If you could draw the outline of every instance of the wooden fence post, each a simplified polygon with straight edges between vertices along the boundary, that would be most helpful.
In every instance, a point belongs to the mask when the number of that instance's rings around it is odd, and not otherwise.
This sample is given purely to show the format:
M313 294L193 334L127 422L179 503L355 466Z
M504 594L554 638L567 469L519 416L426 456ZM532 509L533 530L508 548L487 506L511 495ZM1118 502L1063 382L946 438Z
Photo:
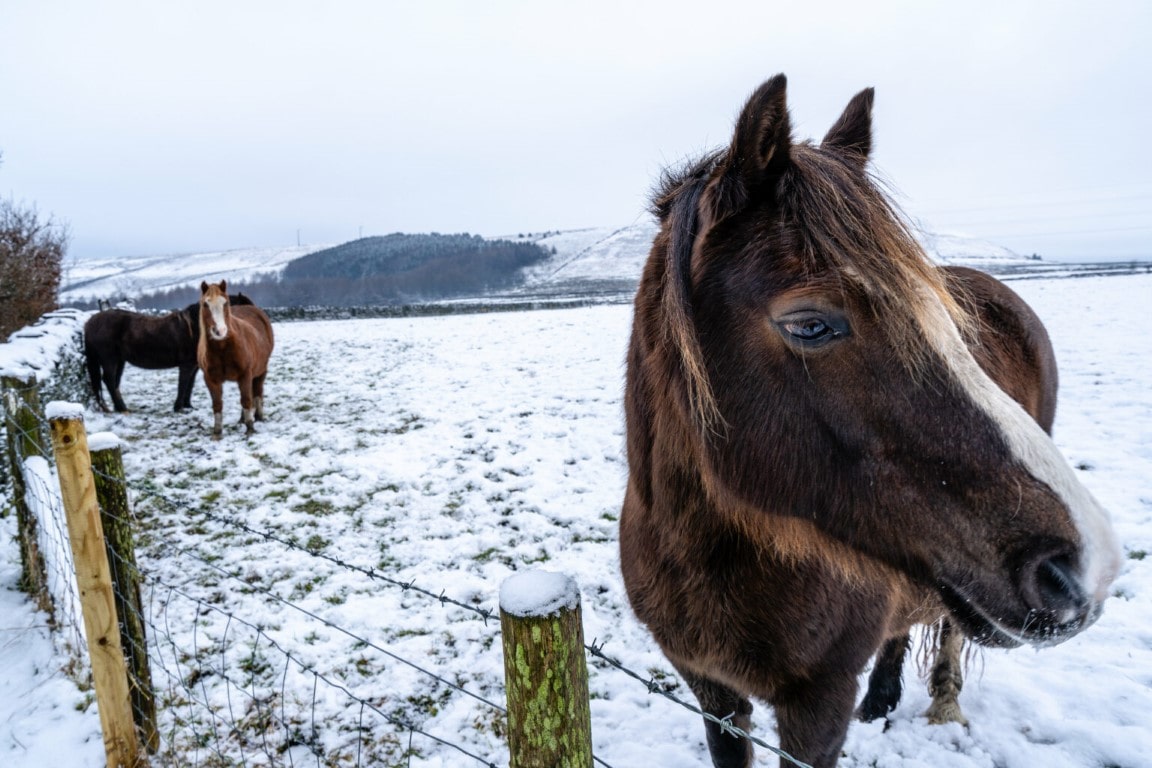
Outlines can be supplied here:
M159 746L154 693L152 685L140 594L139 573L135 559L133 534L121 448L118 438L109 432L89 435L89 445L94 480L104 534L106 538L109 564L114 588L115 609L120 621L121 639L128 667L132 707L135 723L147 751L153 755Z
M108 768L136 768L145 764L140 753L133 721L125 659L121 645L111 576L95 489L81 406L54 402L46 410L49 421L80 599Z
M593 765L587 668L584 650L579 589L569 576L541 571L529 571L510 576L500 587L500 605L507 692L510 768L589 768Z
M7 446L17 521L22 568L20 587L30 595L41 610L53 616L52 599L47 587L46 567L40 549L38 537L38 521L27 505L26 496L27 488L24 481L23 462L27 457L43 455L39 394L36 378L3 377L2 383L6 424Z

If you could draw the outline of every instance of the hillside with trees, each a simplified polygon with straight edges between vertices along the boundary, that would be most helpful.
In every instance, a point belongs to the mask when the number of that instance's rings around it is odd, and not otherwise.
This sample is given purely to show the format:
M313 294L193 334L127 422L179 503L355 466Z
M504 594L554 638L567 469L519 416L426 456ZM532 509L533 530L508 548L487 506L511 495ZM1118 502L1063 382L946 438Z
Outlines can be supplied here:
M364 306L398 304L467 296L477 296L514 285L521 280L521 270L547 258L551 252L535 243L485 239L471 234L395 234L363 238L303 256L287 264L280 276L270 276L243 282L229 282L229 292L241 291L257 298L261 305L276 307L322 306ZM195 301L199 291L188 287L140 297L135 304L142 308L167 308Z

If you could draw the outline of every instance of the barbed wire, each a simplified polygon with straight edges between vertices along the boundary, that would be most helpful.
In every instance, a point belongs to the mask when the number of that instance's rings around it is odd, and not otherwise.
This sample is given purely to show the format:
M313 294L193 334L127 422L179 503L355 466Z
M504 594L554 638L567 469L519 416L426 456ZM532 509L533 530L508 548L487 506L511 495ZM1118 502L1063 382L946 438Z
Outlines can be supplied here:
M362 645L370 648L450 688L466 695L506 715L505 708L436 674L409 660L301 606L266 588L256 586L224 568L205 559L193 549L168 545L170 549L193 558L203 565L230 579L241 582L254 593L267 597L312 619ZM126 568L134 568L133 564L122 558L118 558ZM136 568L137 572L143 580L144 574Z
M704 711L672 694L664 686L651 677L646 678L603 653L603 644L597 645L595 639L591 643L585 645L586 652L601 660L630 677L644 684L650 694L656 694L718 725L723 733L745 739L768 750L772 753L800 768L813 768L808 764L798 760L780 748L767 743L745 731L732 723L733 713L721 718Z
M410 733L417 733L444 746L449 747L491 768L497 768L496 764L448 740L426 731L410 721L404 720L386 712L366 699L356 695L344 685L296 657L273 638L260 625L250 622L227 610L210 604L177 586L156 577L147 577L147 582L153 589L153 600L157 588L164 590L167 595L177 595L193 603L198 613L202 611L211 611L227 619L228 624L221 639L222 651L226 643L227 635L232 624L240 625L254 632L258 644L259 638L284 656L286 664L295 664L300 671L342 693L351 700L382 718L387 723ZM225 671L225 664L223 658L221 668L212 672L254 701L258 701L259 697L246 691L242 683L231 678ZM191 694L191 689L184 678L178 678L187 692ZM174 653L178 653L173 636L168 634ZM237 722L229 701L231 723ZM194 657L199 648L194 642ZM281 725L287 726L287 722L281 718ZM205 704L210 710L210 706L205 695ZM315 713L315 692L312 709ZM171 672L165 669L166 674L175 677ZM311 727L316 732L314 719ZM169 613L165 607L165 617ZM254 643L253 655L256 648Z
M229 516L199 508L200 513L212 520L312 557L327 561L342 568L394 586L406 591L411 590L445 604L458 606L476 615L486 621L494 616L492 611L475 607L449 597L443 591L436 593L403 581L386 576L375 569L363 567L298 544L272 532L256 528ZM723 733L745 739L802 768L811 768L805 763L798 761L786 752L748 733L732 723L731 716L719 718L673 695L658 682L635 671L603 653L603 644L596 645L595 641L584 646L587 653L642 684L649 693L655 693L689 711L717 724ZM231 579L243 581L247 587L282 602L322 622L325 620L270 591L255 587L240 577L206 560L195 549L175 547L177 551L187 554ZM178 511L182 505L156 490L154 484L146 480L134 487L142 497L161 502L171 511ZM451 687L457 686L404 659L397 659ZM460 687L460 691L505 713L504 708ZM353 638L387 654L391 653L337 626L332 626ZM121 482L118 478L102 474L106 480ZM594 761L610 768L606 762L595 756Z
M424 596L445 605L452 605L484 621L486 627L496 612L452 598L443 590L436 592L417 585L414 581L390 577L376 568L365 567L300 544L274 532L256 528L231 516L200 508L196 511L210 520L361 575L371 580ZM270 590L255 586L233 573L207 560L192 547L179 547L169 544L170 549L192 558L229 579L242 581L247 588L295 610L354 640L383 654L450 688L466 695L506 715L506 709L342 627ZM674 695L653 678L632 670L603 652L604 644L594 642L583 646L588 654L643 685L645 689L717 725L723 733L748 740L800 768L811 768L781 749L751 735L731 722L734 713L722 718L706 712ZM165 585L170 590L257 632L286 657L286 672L289 661L361 703L361 713L366 706L394 726L404 728L456 749L485 764L492 764L456 745L411 727L410 723L394 719L296 658L276 642L259 626L183 592L173 585ZM172 512L184 511L185 505L167 497L148 478L131 486L138 497L160 503ZM111 476L94 469L94 473L108 481L128 485L123 479ZM133 568L143 580L156 579L145 574L131 562L123 561L126 567ZM220 670L219 676L230 687L237 683ZM595 763L612 768L598 756L593 756ZM161 665L162 672L171 679L175 676ZM228 725L228 720L211 713L213 717ZM47 425L43 419L37 418L42 429ZM171 630L166 627L165 636L172 638Z
M198 512L208 518L244 532L284 546L312 557L329 562L346 570L358 573L372 580L381 582L398 588L405 592L413 592L430 598L444 605L452 605L475 615L483 620L486 626L489 620L496 617L497 613L490 609L480 608L450 597L442 590L438 593L419 586L412 580L406 581L390 577L375 568L361 566L318 550L300 545L284 537L267 530L257 529L237 519L201 507ZM161 501L171 509L177 509L179 504L162 495L148 479L133 487L143 496Z

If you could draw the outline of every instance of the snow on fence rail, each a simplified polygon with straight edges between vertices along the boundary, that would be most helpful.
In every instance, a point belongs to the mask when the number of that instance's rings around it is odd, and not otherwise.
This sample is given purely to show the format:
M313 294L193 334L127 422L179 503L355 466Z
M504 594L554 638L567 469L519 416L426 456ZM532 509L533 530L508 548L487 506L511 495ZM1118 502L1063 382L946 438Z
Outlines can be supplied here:
M92 461L86 468L99 495L108 558L120 631L113 645L121 648L140 754L149 753L158 764L253 765L411 765L429 742L482 765L495 766L509 752L506 744L493 744L489 756L424 727L417 715L384 703L387 697L355 686L274 634L265 622L223 607L189 588L138 566L130 542L141 527L127 500L129 495L115 437L103 434L88 441ZM3 400L15 502L26 501L20 539L30 529L26 584L53 617L61 647L72 656L76 673L85 668L84 614L73 574L59 476L43 436L64 422L83 423L82 413L59 407L49 420L39 411L38 372L54 368L40 360L27 379L5 376ZM216 574L220 580L328 630L347 635L359 647L373 650L442 690L442 696L467 696L481 703L501 725L492 730L517 745L517 736L506 731L509 710L484 695L331 621L271 589L249 582L239 570L223 566L194 548L165 545L162 556L185 559ZM227 528L328 563L358 577L464 612L488 626L500 613L335 556L217 511L200 509L195 512ZM805 765L736 727L726 718L714 718L672 694L665 684L629 669L603 652L604 644L586 644L578 632L570 633L583 667L589 659L639 682L646 690L718 723L728 734L747 739L794 764ZM152 484L142 483L132 489L137 500L188 514ZM587 745L586 752L596 764L608 766ZM513 748L511 766L526 764ZM107 749L109 728L101 711ZM518 745L548 742L521 738ZM378 680L388 694L391 680ZM587 765L582 759L558 765ZM73 315L73 338L79 327Z

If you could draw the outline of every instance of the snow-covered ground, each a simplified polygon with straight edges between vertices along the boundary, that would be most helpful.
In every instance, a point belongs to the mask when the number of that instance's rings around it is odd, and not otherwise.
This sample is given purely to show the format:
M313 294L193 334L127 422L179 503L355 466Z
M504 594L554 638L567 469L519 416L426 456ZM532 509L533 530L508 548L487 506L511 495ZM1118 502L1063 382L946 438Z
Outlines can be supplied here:
M492 762L507 764L498 717L489 706L410 667L410 661L481 698L501 703L503 671L497 622L484 622L470 610L348 570L339 560L479 608L494 610L503 578L529 567L569 573L581 587L585 635L626 666L689 695L628 609L617 565L616 522L625 476L620 398L630 307L614 306L529 313L280 324L266 392L269 419L252 439L243 439L236 388L225 389L225 437L213 444L207 394L198 383L190 415L170 413L176 371L127 370L123 390L132 414L87 416L89 431L114 430L124 441L127 472L145 531L137 555L150 580L143 593L154 623L154 677L164 706L164 741L205 745L182 764L206 764L219 745L237 764L262 765L266 748L281 765L313 765L309 743L354 764L403 764L410 746L412 766L465 766L479 763L455 749L386 722L397 718ZM978 652L960 700L972 725L929 726L921 715L929 700L913 669L905 670L906 693L886 733L882 723L853 724L840 765L856 768L1152 767L1152 557L1152 350L1143 319L1152 300L1152 275L1014 281L1048 324L1060 359L1062 384L1055 439L1091 491L1111 510L1127 557L1100 623L1058 648ZM94 709L55 672L37 616L12 591L16 553L8 534L0 552L4 625L0 627L0 764L17 768L46 765L99 766L103 759ZM645 686L596 661L590 670L595 754L611 767L709 765L698 717L647 691ZM207 699L228 722L243 722L248 741L218 741L203 709L182 705L190 698ZM758 737L775 743L771 711L761 705L753 716ZM297 661L349 689L353 698L297 667ZM173 735L175 717L195 722ZM756 765L775 765L763 749Z

